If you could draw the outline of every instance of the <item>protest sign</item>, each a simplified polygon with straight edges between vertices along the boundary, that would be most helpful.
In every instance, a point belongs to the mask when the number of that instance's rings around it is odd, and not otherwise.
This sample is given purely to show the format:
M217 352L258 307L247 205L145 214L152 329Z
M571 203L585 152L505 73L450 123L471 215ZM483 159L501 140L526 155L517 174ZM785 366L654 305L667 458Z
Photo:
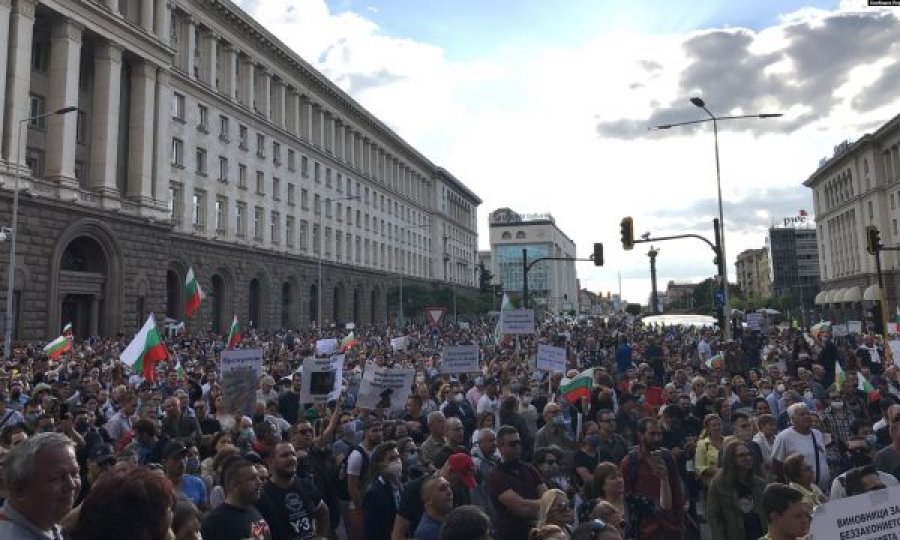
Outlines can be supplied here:
M336 400L340 396L342 384L342 375L344 359L344 354L338 354L325 358L319 358L309 357L304 360L302 368L302 378L299 402L303 404L313 403L318 404Z
M900 487L896 486L888 489L878 490L850 497L838 499L817 507L811 523L810 531L812 540L876 540L897 538L896 534L891 532L900 529Z
M847 324L848 332L851 334L861 334L862 330L862 321L848 321Z
M847 325L842 324L840 325L832 325L832 332L834 337L845 337L849 334Z
M474 373L480 371L479 360L479 349L477 345L458 345L454 346L445 346L442 351L441 358L440 372L444 374L465 373Z
M503 334L535 334L535 321L533 309L514 309L510 310L502 311L500 315L501 319L501 329Z
M890 340L889 343L890 350L893 360L894 364L900 367L900 340Z
M338 340L335 338L331 338L327 339L320 339L316 341L316 355L321 357L330 356L336 352L338 348Z
M256 407L256 392L262 369L263 349L241 349L221 352L220 377L224 400L223 412L231 414L241 413L250 415Z
M898 324L894 322L889 322L887 325L889 335L897 335L898 333Z
M402 410L410 394L415 371L413 368L392 368L376 367L372 365L367 365L362 378L357 398L357 406L368 409L385 408L392 410Z
M760 313L746 313L746 319L747 329L753 331L761 331L762 325L763 315Z
M405 351L408 345L408 336L399 336L401 337L392 338L390 342L392 350L396 352Z
M536 368L539 370L551 373L565 373L567 361L566 354L566 349L543 344L539 344L537 349Z

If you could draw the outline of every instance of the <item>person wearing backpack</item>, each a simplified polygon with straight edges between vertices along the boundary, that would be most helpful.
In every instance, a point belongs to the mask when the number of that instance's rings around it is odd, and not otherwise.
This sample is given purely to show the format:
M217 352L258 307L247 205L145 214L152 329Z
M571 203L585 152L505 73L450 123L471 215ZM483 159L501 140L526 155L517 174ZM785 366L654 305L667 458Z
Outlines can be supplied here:
M361 481L365 476L369 467L371 454L375 447L382 442L383 434L381 421L373 421L367 425L361 444L350 446L338 466L338 478L339 498L349 502L345 523L346 532L349 540L359 540L363 537L362 530L362 500Z
M656 418L642 418L638 425L639 445L625 457L620 465L621 474L625 482L625 495L630 514L629 519L638 532L637 538L654 538L662 540L681 540L684 528L684 501L683 492L675 461L670 452L661 448L662 432Z

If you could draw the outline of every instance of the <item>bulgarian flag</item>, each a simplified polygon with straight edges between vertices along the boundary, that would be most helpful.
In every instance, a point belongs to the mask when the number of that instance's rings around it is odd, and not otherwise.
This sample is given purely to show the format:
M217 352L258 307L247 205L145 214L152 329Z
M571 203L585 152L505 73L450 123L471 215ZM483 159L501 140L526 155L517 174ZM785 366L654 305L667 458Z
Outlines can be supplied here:
M151 313L143 326L138 332L132 341L120 356L121 361L130 366L137 373L142 373L145 380L151 381L155 380L155 367L157 363L168 358L168 353L159 335L153 313Z
M63 335L58 337L46 345L43 350L46 355L51 359L58 360L61 355L72 349L72 340Z
M64 326L62 336L68 338L72 339L73 335L73 332L72 323L70 322Z
M340 352L345 352L357 345L361 344L360 340L355 338L354 332L351 331L340 343L340 347L339 348Z
M234 350L237 345L240 341L241 337L240 332L240 327L237 316L235 314L229 331L226 349L229 350Z
M722 368L724 361L724 354L720 351L715 355L706 360L706 366L711 369L718 370Z
M857 372L856 374L858 381L857 390L865 393L871 401L879 399L879 393L865 377L862 373ZM836 362L835 371L835 379L838 386L842 386L847 379L847 376L839 362Z
M571 379L565 378L560 381L560 393L562 397L571 403L575 403L582 398L590 398L590 394L593 386L593 368L589 368L579 374Z
M185 308L185 313L186 317L191 317L199 307L202 300L205 296L199 284L191 267L188 271L185 282L185 295L186 299Z

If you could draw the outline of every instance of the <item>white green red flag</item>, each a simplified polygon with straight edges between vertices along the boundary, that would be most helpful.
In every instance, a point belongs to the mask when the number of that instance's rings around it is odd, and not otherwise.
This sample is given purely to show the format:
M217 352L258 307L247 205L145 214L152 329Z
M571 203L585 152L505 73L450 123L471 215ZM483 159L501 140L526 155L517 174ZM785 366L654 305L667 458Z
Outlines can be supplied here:
M362 343L360 340L355 338L354 332L351 331L340 343L339 352L345 352L349 350L353 347Z
M72 349L72 340L64 336L59 336L44 347L43 352L51 359L58 360L61 355Z
M132 367L135 373L141 373L145 380L151 381L155 380L155 368L157 363L168 358L168 352L160 337L152 312L145 323L128 346L120 356L122 362Z
M240 341L241 339L240 331L240 327L237 316L235 314L229 331L226 349L229 350L234 350Z
M561 397L574 404L581 398L590 398L594 377L593 373L595 369L589 368L580 373L571 379L567 378L563 378L560 383L560 391Z
M72 338L73 336L73 331L72 324L73 323L69 322L64 326L62 335L68 338Z
M205 296L199 284L191 267L188 271L185 282L185 313L186 317L191 317L199 308L202 300Z
M186 373L180 361L180 359L179 358L176 362L176 367L175 365L177 377L180 380L184 380L187 378Z

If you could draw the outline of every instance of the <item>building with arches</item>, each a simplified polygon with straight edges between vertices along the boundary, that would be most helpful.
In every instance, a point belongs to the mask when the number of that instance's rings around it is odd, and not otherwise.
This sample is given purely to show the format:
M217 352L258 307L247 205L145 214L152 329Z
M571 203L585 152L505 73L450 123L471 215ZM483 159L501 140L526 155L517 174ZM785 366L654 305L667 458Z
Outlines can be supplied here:
M151 313L180 320L184 317L183 282L191 267L207 297L187 328L225 332L236 313L243 325L266 329L321 324L382 322L388 317L387 294L402 273L405 284L454 283L464 290L476 285L477 207L482 201L449 172L429 160L229 0L0 0L0 60L0 225L10 225L15 171L21 172L14 301L14 338L27 340L53 338L71 320L77 336L129 334ZM31 117L75 105L78 112L28 121ZM4 279L9 273L9 243L0 246ZM323 320L315 322L321 297Z
M481 257L493 275L496 283L502 284L503 290L509 292L522 293L522 281L523 249L527 249L527 258L529 262L542 257L577 257L575 242L558 228L552 214L520 214L508 208L500 208L489 215L490 253ZM529 289L534 305L543 307L554 312L578 310L578 288L575 261L546 261L535 264L529 272Z

